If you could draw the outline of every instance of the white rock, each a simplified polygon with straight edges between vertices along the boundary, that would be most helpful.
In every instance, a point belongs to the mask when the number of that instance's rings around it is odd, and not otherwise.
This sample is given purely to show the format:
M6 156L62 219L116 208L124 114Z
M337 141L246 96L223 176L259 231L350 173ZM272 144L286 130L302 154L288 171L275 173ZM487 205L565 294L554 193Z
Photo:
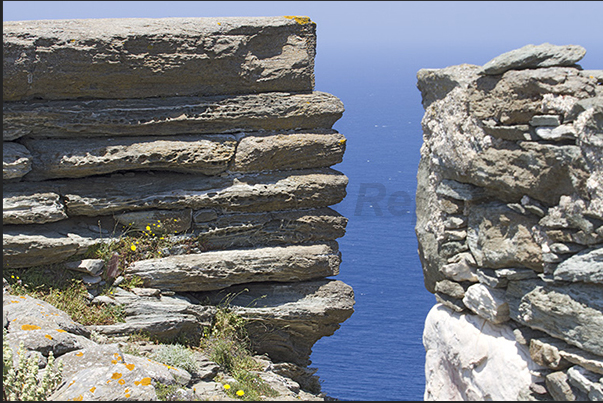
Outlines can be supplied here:
M519 393L529 387L531 383L543 381L531 373L542 368L531 360L528 349L516 342L511 325L495 325L475 315L457 313L437 303L430 311L426 319L423 337L423 341L426 351L425 373L426 377L425 401L465 400L517 400Z
M471 286L467 289L463 298L463 302L467 307L480 316L493 323L502 323L509 320L509 307L505 298L505 294L503 290L491 288L483 284L479 283Z

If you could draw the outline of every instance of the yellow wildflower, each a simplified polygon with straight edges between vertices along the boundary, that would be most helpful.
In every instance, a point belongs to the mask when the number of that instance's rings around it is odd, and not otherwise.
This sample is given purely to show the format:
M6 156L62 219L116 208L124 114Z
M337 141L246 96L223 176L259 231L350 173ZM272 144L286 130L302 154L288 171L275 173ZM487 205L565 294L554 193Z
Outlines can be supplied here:
M239 396L243 396L244 395L244 391L243 390L239 390L235 393Z

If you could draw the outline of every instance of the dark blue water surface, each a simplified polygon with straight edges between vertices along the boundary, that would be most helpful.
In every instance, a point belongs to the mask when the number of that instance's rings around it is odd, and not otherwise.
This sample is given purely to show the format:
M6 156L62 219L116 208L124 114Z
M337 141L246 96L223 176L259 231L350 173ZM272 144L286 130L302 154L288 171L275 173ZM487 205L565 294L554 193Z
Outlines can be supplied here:
M414 65L395 58L384 63L383 57L355 60L344 53L332 52L323 66L317 55L316 89L334 94L343 101L346 111L334 128L347 137L347 146L343 162L333 167L349 177L346 199L333 208L349 219L346 235L339 239L342 261L339 275L334 277L353 287L356 301L354 313L333 336L323 338L315 344L311 358L321 380L323 392L340 400L422 400L424 388L424 350L421 337L425 317L436 299L424 288L422 271L417 252L417 241L414 233L416 176L422 139L421 120L423 112L416 84ZM348 70L342 75L341 67Z
M331 93L343 101L346 111L333 128L346 136L348 142L343 162L333 167L349 177L346 199L333 208L349 219L346 235L338 240L342 256L340 274L333 277L353 286L356 302L353 315L332 336L323 338L314 345L311 367L317 368L324 393L340 400L396 400L400 401L423 400L425 351L421 341L425 316L436 301L434 296L425 290L414 229L416 178L422 140L421 120L423 116L420 93L416 87L416 72L422 68L438 68L465 63L482 65L494 57L513 48L479 49L462 47L443 49L321 49L319 45L316 60L316 90ZM602 68L602 54L583 64L584 69Z

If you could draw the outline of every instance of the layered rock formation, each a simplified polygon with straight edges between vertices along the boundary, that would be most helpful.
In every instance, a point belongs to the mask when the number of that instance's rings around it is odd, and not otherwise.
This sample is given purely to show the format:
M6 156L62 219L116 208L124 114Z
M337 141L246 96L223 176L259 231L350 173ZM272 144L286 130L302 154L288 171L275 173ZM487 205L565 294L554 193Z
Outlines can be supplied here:
M337 275L341 258L336 239L344 235L347 219L328 207L344 199L348 177L330 167L342 161L346 138L331 128L345 111L339 98L314 90L315 24L306 17L265 17L257 18L194 18L63 20L4 22L3 94L4 98L3 255L5 268L24 268L55 263L90 274L90 285L112 280L102 262L81 261L89 247L120 238L127 231L159 222L173 240L202 239L202 246L165 249L161 258L142 260L123 268L124 278L141 277L145 287L137 294L121 290L115 296L96 296L91 303L122 304L126 311L126 322L90 328L100 334L125 335L142 330L162 339L186 332L197 334L211 322L215 292L224 295L246 288L238 297L266 295L260 306L232 304L258 325L249 332L254 346L275 361L306 368L312 346L320 337L331 335L353 312L354 297L350 286L328 278ZM16 329L8 324L9 336Z
M423 340L427 352L425 400L603 400L603 94L603 70L583 70L577 63L586 53L580 46L529 45L528 46L497 57L483 66L466 65L420 70L417 75L425 112L422 122L424 140L418 172L416 231L426 287L438 301L427 317Z

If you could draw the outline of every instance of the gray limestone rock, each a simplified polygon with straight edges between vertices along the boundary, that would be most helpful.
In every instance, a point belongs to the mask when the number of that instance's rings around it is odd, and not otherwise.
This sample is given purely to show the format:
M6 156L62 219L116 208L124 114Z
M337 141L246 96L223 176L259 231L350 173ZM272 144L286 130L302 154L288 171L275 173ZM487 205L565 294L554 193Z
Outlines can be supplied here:
M538 364L554 370L561 370L569 368L572 364L563 358L555 345L550 343L555 338L549 337L544 338L532 338L529 343L530 355L533 360Z
M58 333L63 333L67 332L74 335L88 337L90 336L90 331L80 324L72 320L66 313L43 301L26 295L17 296L3 293L3 312L6 316L9 323L8 327L10 332L17 331L36 331L38 330L47 331L51 330Z
M200 254L177 255L134 262L125 271L125 276L137 276L142 278L145 287L150 287L173 291L204 291L217 290L238 284L269 281L287 282L308 280L338 274L340 258L336 243L331 244L304 246L299 245L205 252Z
M560 371L559 371L548 374L545 379L547 389L552 396L556 401L571 401L582 400L585 396L581 394L577 390L573 390L568 381L567 373Z
M545 126L556 127L561 124L561 118L557 115L534 115L528 123L532 126Z
M213 175L223 172L228 168L229 161L234 158L236 143L235 137L231 135L223 135L179 136L175 135L167 137L125 137L78 139L28 139L23 142L33 155L33 162L31 170L24 180L43 180L59 178L79 178L94 175L106 174L118 171L139 170L165 170Z
M541 247L534 238L532 227L538 222L534 218L516 213L506 206L498 202L492 202L474 206L470 211L467 243L479 267L490 268L526 267L538 271L542 271L542 251Z
M333 95L319 91L308 93L292 93L276 92L242 95L228 95L208 97L175 97L161 98L92 100L84 102L71 100L38 102L5 102L3 106L3 132L5 137L25 136L55 138L73 138L135 136L168 136L186 134L211 134L266 130L315 130L320 128L329 129L342 116L344 109L342 102Z
M345 190L348 180L346 176L328 167L314 170L268 172L260 174L232 175L220 177L208 177L169 173L138 173L132 176L97 177L58 182L69 215L98 216L128 211L152 209L214 208L227 212L241 211L254 212L297 208L324 207L340 202L346 194Z
M506 293L512 319L526 325L543 331L554 337L562 339L568 343L594 354L600 354L603 349L603 293L598 285L586 283L575 283L570 287L548 284L538 279L526 279L519 281L510 281Z
M476 78L476 73L480 70L480 66L465 64L457 66L452 66L442 69L422 69L417 72L417 87L421 93L423 106L426 110L434 101L442 99L451 91L457 87L465 87Z
M484 190L471 184L458 182L453 180L445 179L437 186L436 193L443 196L465 201L475 201L484 197Z
M510 69L530 69L555 66L572 66L584 57L586 51L583 47L576 45L571 45L559 46L548 43L544 43L540 45L530 44L518 49L513 50L498 56L486 63L480 73L490 75L501 74Z
M32 188L26 190L30 192L20 192L16 189L12 190L3 186L3 224L38 224L59 221L67 218L64 204L61 199L60 195L53 192L39 192Z
M442 293L450 296L457 299L462 299L465 295L465 288L460 284L456 282L448 280L441 280L435 284L435 291L438 293Z
M173 341L176 337L186 335L196 337L202 332L202 328L210 326L212 319L215 314L215 307L198 305L181 296L169 296L163 295L159 297L151 296L142 297L130 292L119 289L113 295L115 303L123 306L125 313L125 321L107 325L90 325L86 328L99 334L119 336L142 332L165 341Z
M48 399L52 401L83 400L87 401L91 400L110 401L118 399L141 400L152 401L158 399L155 390L156 383L142 367L134 367L130 370L127 364L119 362L118 363L105 366L91 366L65 378L61 385Z
M603 356L587 352L567 343L560 339L546 336L546 334L541 335L536 335L536 337L531 340L537 340L537 344L544 346L544 348L556 351L559 356L562 359L573 364L580 365L581 367L598 374L603 375ZM535 332L539 331L531 330Z
M311 348L318 339L331 335L353 314L354 296L352 288L338 280L323 279L311 281L292 283L267 283L249 284L232 287L218 292L196 293L200 301L207 297L213 303L218 304L227 296L233 296L229 303L236 313L249 320L247 329L250 336L252 347L258 354L268 354L272 361L293 363L298 365L307 366L310 362Z
M457 176L459 180L488 188L502 200L519 200L526 195L547 205L554 205L558 203L560 197L584 188L584 184L588 177L588 168L579 147L571 145L557 145L541 144L534 142L522 142L517 145L509 144L504 148L488 148L473 159L464 173L451 172L448 176ZM566 162L559 165L560 159Z
M592 98L596 96L596 82L592 79L582 76L579 69L568 67L549 67L535 70L511 70L500 76L483 76L475 81L475 85L469 88L468 92L469 102L468 106L470 115L482 120L492 119L502 125L515 125L528 124L533 116L542 114L544 96L558 96L571 94L576 99Z
M529 126L525 124L505 126L500 126L492 125L484 123L483 127L484 133L500 139L513 141L517 141L534 140L535 138L532 133Z
M560 141L563 140L576 140L576 133L574 127L571 125L562 125L554 127L545 126L539 127L535 129L535 132L538 137L544 140Z
M592 283L603 284L603 248L598 248L594 249L590 248L578 253L560 263L554 271L553 276L556 281L569 281L574 282L579 281Z
M201 223L193 223L194 233L202 236L213 248L227 248L309 243L333 240L344 236L348 219L329 208L296 210L276 211L257 213L235 213L219 215L213 220Z
M234 159L232 170L246 172L270 170L285 170L327 167L342 162L346 141L344 136L334 131L325 131L321 133L310 132L304 133L295 132L291 133L277 133L250 135L243 137L237 146L236 155Z
M477 282L478 278L476 275L476 263L472 253L462 252L451 259L454 259L441 267L441 273L443 274L448 278L455 281L464 281Z
M104 260L100 259L82 259L84 260L73 261L65 263L65 267L68 269L85 273L93 276L97 276L101 274L105 266Z
M603 381L600 380L601 377L579 366L574 366L567 371L568 380L571 385L575 387L588 396L589 400L594 401L603 401Z
M12 142L5 141L3 144L3 180L7 180L20 178L32 170L32 156L29 150L21 144Z
M22 268L62 262L74 255L84 253L88 246L96 242L91 238L83 237L73 233L60 233L51 229L44 229L36 226L7 226L3 228L3 253L4 267L9 268Z
M4 22L3 100L10 101L40 97L47 99L86 98L146 98L159 96L229 94L280 91L303 92L314 88L314 61L316 42L316 24L308 19L279 17L169 18L144 18L49 20Z

